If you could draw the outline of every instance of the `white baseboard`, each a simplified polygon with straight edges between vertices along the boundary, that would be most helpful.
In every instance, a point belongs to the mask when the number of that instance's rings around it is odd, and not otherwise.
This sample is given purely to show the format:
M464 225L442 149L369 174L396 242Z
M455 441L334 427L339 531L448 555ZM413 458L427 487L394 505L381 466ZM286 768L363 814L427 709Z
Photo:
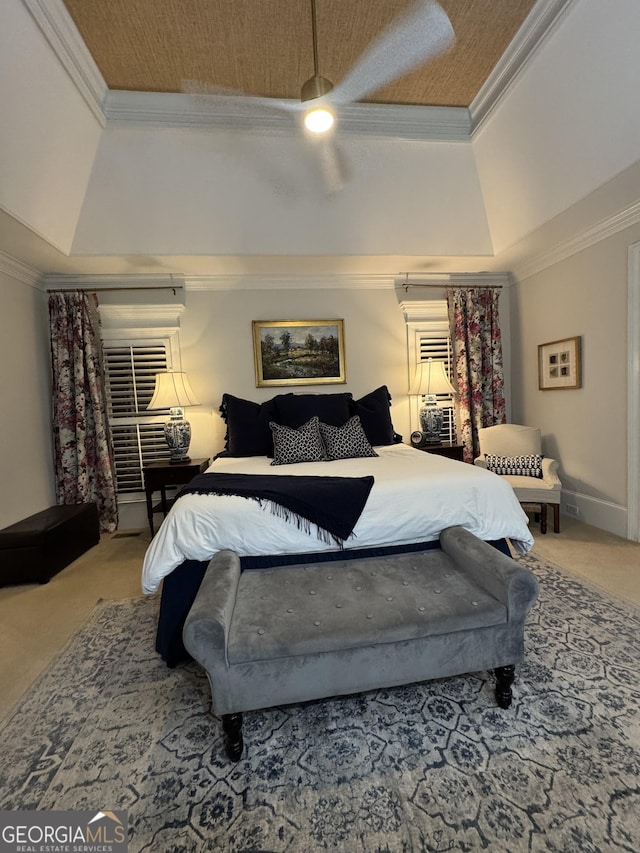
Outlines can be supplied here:
M119 501L118 508L119 519L118 530L127 530L148 528L147 510L145 501L135 501L129 502ZM162 520L162 514L156 516L154 520L157 528Z
M628 511L626 507L579 493L572 492L563 488L561 498L561 513L568 515L588 524L623 538L627 538L627 519Z

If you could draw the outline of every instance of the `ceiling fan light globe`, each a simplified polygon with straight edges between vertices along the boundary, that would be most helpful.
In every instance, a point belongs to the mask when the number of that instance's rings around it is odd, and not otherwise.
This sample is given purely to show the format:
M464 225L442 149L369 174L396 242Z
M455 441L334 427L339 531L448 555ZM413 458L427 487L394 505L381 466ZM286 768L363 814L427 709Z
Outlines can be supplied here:
M317 134L321 134L327 132L334 125L334 116L327 108L315 108L306 113L303 120L306 128L311 132Z

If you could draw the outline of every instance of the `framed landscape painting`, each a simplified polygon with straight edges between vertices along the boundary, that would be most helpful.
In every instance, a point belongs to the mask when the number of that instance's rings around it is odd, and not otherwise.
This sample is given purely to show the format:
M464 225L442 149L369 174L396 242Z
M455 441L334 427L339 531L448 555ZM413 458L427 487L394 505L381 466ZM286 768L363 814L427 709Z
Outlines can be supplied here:
M252 321L256 386L278 386L346 383L343 319L327 320Z
M540 345L538 347L539 390L568 389L576 389L581 387L581 338L577 336Z

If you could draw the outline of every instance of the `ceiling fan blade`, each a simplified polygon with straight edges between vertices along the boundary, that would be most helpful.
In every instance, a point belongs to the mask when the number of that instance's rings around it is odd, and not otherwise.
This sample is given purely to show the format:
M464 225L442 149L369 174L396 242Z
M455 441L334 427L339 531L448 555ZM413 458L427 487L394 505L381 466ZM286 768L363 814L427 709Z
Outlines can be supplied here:
M349 179L348 163L344 154L333 135L316 137L310 140L312 149L319 165L321 186L325 194L329 196L339 193L345 186Z
M204 108L214 112L218 110L238 117L261 116L280 116L284 113L292 113L301 111L301 105L299 101L291 101L280 99L248 95L243 92L232 89L212 85L192 80L185 80L182 84L182 91L196 100Z
M455 35L448 17L440 5L432 0L421 0L395 21L363 54L341 82L335 86L328 96L332 103L339 105L358 101L412 69L444 52L455 43Z

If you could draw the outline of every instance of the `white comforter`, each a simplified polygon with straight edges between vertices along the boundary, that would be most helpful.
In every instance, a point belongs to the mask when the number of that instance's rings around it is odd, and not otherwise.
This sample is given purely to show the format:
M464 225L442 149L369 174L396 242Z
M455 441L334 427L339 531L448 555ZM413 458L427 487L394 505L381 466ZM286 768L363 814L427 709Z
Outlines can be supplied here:
M489 471L400 444L375 448L379 457L271 467L268 457L220 458L209 467L209 472L321 476L374 476L374 483L363 512L351 536L345 543L345 550L416 543L436 540L442 530L458 524L484 540L509 538L518 553L526 553L533 545L527 518L507 481ZM310 534L270 512L268 507L242 497L187 494L171 508L147 551L142 570L142 587L145 594L156 591L162 579L186 559L207 560L220 550L229 548L242 556L293 554L336 550L336 546L322 542L313 530Z

